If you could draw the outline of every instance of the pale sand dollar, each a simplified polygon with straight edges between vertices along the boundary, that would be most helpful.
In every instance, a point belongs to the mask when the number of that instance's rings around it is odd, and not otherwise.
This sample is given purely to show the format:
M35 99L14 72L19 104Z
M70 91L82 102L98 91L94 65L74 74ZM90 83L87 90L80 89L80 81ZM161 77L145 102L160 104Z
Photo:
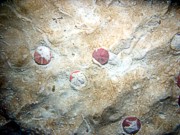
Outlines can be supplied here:
M71 87L77 90L79 90L86 86L87 84L87 80L84 74L80 71L75 71L71 73L70 77Z

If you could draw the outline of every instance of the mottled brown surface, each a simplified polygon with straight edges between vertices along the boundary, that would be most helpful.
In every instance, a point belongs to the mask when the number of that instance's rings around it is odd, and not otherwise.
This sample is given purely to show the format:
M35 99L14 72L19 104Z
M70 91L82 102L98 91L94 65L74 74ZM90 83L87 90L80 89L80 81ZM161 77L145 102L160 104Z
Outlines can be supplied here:
M79 135L118 135L123 132L120 124L125 116L136 116L142 121L142 129L136 134L141 135L160 135L167 132L173 131L180 122L180 116L177 112L178 108L177 103L176 96L180 95L180 90L175 81L180 69L180 59L179 52L171 49L170 43L174 35L179 32L180 21L180 9L177 7L168 12L168 4L162 1L157 3L156 1L151 5L150 1L110 0L101 1L85 0L56 0L47 1L41 0L14 0L13 3L7 2L1 5L0 10L0 80L1 93L0 98L1 104L6 106L9 115L26 128L38 129L46 134L71 135L75 133ZM47 46L51 49L52 55L51 62L47 65L37 65L33 59L34 49L41 44ZM87 85L80 90L76 91L70 85L69 78L71 71L79 70L83 72L88 80ZM92 54L95 48L106 47L110 54L109 62L104 65L97 65L92 62ZM5 119L0 117L0 125L6 123Z

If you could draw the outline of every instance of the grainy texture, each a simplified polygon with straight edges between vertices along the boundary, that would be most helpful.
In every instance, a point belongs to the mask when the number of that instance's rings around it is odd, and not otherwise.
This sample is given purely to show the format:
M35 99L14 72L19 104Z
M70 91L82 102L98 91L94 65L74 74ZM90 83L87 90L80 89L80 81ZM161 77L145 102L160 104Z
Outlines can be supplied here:
M43 132L46 134L63 135L102 135L118 135L123 133L121 125L122 119L127 116L136 116L142 121L142 129L136 134L141 135L159 135L173 131L179 132L178 124L180 124L180 114L177 113L178 107L176 96L180 95L180 90L176 83L176 78L180 71L180 54L179 49L172 49L172 42L174 36L179 33L180 21L180 11L179 7L173 8L169 11L169 7L168 3L161 1L157 2L152 0L148 1L114 0L25 0L15 0L1 4L0 11L0 85L1 88L0 95L1 106L5 106L8 117L12 118L19 123L25 128L32 129ZM45 45L51 49L52 57L51 62L46 65L39 65L34 61L33 57L35 49L41 45ZM69 79L71 72L77 70L82 71L85 75L87 79L87 85L80 90L76 91L71 87ZM109 52L109 60L107 64L103 65L97 65L92 62L92 54L95 48L105 47ZM0 118L0 124L2 125L7 122L4 117ZM177 44L173 44L173 47L178 48L179 39L175 39Z

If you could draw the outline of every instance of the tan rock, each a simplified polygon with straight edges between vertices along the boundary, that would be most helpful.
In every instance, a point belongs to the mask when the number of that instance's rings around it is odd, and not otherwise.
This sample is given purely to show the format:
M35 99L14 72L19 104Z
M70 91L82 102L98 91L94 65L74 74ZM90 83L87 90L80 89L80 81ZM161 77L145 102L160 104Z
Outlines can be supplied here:
M175 78L179 73L180 62L179 53L173 54L179 51L179 21L180 15L179 10L175 8L169 11L168 4L162 1L138 1L112 0L99 1L93 0L81 0L77 1L71 0L52 1L36 0L14 0L14 4L9 2L0 5L0 87L1 91L0 98L1 103L7 107L8 114L22 125L25 129L36 129L47 134L70 135L77 133L80 135L96 135L114 135L124 133L121 124L122 120L127 116L136 116L142 121L142 127L138 134L143 135L150 135L161 134L173 131L180 122L180 116L177 112L176 96L180 95L180 91L175 82ZM33 57L33 51L40 45L44 45L50 48L53 57L48 65L39 65L34 62ZM109 52L109 62L101 67L93 63L92 58L92 54L95 48L105 47ZM76 70L82 71L86 78L85 85L75 92L69 79L69 75ZM5 119L0 117L0 125L4 125Z

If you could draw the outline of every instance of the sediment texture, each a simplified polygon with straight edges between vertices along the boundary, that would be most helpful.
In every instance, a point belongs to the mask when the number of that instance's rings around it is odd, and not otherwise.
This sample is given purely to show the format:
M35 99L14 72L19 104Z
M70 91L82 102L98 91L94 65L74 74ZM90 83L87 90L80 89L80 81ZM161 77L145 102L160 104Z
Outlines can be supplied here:
M6 107L9 116L13 118L25 128L37 129L47 134L70 135L76 134L81 135L118 135L123 133L121 125L122 119L127 116L136 116L142 121L142 127L137 135L158 135L175 130L180 122L180 114L177 113L178 107L176 101L176 97L180 94L180 90L176 84L176 77L180 71L180 38L179 33L180 21L180 8L175 8L169 9L169 4L163 1L152 1L110 0L101 1L99 0L15 0L1 4L0 11L0 82L1 92L0 96L1 104ZM35 49L40 45L44 45L50 48L52 53L52 57L51 62L47 65L38 65L33 58ZM81 71L86 77L87 81L86 86L79 90L75 90L71 87L69 77L71 73L76 70ZM110 57L108 63L104 65L98 65L92 62L92 54L94 50L101 47L105 48L109 51ZM0 117L0 124L2 125L6 122L4 118Z

